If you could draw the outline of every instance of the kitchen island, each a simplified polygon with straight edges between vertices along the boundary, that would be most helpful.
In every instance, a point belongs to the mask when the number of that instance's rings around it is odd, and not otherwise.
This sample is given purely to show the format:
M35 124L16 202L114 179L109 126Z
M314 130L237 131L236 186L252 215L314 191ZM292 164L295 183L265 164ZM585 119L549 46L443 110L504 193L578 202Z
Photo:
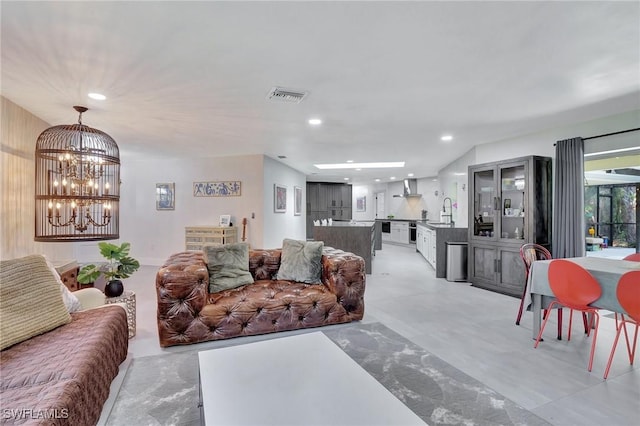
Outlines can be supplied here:
M417 230L416 249L424 256L427 261L435 270L437 278L446 278L446 242L468 242L468 228L452 227L448 224L428 222L429 221L417 221Z
M365 272L370 275L372 271L372 261L375 254L375 221L353 222L340 222L334 221L332 225L322 226L314 226L313 235L315 241L323 241L324 245L350 252L362 257L365 262Z

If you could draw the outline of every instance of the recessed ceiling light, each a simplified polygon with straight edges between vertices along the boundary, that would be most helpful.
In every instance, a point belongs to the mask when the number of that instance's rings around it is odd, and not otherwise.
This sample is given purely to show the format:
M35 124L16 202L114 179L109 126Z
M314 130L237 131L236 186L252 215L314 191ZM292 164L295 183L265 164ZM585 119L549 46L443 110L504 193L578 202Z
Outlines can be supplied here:
M457 172L453 174L456 176L464 176L467 174L463 172Z
M344 180L347 181L350 179L347 177L345 177Z
M311 126L312 125L316 126L321 124L322 122L322 120L317 118L311 118L313 119L309 119L308 122Z
M389 178L392 180L395 180L396 178L397 177L393 176Z
M92 99L97 100L106 100L106 96L102 94L98 93L89 93L88 96L89 97Z
M403 162L382 162L360 163L355 163L343 163L321 164L314 164L315 167L321 169L338 169L377 168L395 168L404 167L405 163Z
M408 173L407 176L409 177L413 177L414 175L414 173Z
M380 182L380 180L381 179L377 178L376 177L375 182Z
M441 137L441 140L444 141L450 141L454 138L450 135L445 135Z
M359 168L354 169L357 171L361 171L363 169Z
M355 161L353 160L348 160L345 162L349 163L353 163Z

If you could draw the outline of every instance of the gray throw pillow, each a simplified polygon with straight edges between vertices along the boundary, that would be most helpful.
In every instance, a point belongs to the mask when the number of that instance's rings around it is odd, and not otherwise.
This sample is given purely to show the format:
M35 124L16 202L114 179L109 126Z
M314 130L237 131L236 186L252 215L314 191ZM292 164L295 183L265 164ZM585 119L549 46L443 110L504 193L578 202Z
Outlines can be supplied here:
M324 244L322 241L316 242L310 242L288 239L284 239L283 243L281 261L280 267L277 275L277 279L282 280L288 280L311 284L321 284L322 272L322 265L321 261Z
M249 247L247 243L238 243L234 244L207 244L203 246L203 250L207 256L208 261L209 281L209 292L213 293L253 283L254 281L249 269Z

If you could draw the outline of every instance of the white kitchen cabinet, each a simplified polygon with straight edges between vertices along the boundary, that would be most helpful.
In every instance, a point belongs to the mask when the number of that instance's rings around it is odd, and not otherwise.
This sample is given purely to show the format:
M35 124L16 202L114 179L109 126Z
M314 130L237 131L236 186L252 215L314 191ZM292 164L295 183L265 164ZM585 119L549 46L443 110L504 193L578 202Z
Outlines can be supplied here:
M447 242L465 242L467 238L467 228L452 228L448 226L442 226L418 223L417 230L420 236L416 242L416 246L421 254L434 269L436 274L436 278L445 278L446 274L446 246Z
M419 225L417 226L416 245L417 249L421 254L434 269L436 268L436 231L433 229Z
M435 269L436 267L436 231L432 229L426 229L426 259L431 266Z
M409 244L409 222L391 222L391 242L402 244Z

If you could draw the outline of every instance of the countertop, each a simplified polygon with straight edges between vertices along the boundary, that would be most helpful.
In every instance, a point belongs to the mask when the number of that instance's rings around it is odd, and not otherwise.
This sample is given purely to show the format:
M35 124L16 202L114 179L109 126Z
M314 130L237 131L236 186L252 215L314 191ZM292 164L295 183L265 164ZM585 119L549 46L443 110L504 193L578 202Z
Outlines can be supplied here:
M395 219L376 219L376 221L385 222L389 221L390 222L414 222L418 225L421 225L431 229L439 228L462 229L467 229L467 227L451 226L450 224L439 222L435 222L426 220L414 219L399 219L393 218Z
M414 222L418 225L421 225L433 228L452 228L449 224L444 223L418 219L409 219L395 218L391 219L387 218L388 219L376 219L376 222L380 221L381 222ZM453 228L460 228L462 227L454 226Z
M322 227L371 227L375 225L375 221L360 221L352 223L353 222L343 221L333 221L331 225L315 225L313 226Z
M459 229L468 229L465 227L453 226L453 227L449 224L440 222L420 221L416 221L416 224L419 225L429 228L435 229L436 228L440 228Z

